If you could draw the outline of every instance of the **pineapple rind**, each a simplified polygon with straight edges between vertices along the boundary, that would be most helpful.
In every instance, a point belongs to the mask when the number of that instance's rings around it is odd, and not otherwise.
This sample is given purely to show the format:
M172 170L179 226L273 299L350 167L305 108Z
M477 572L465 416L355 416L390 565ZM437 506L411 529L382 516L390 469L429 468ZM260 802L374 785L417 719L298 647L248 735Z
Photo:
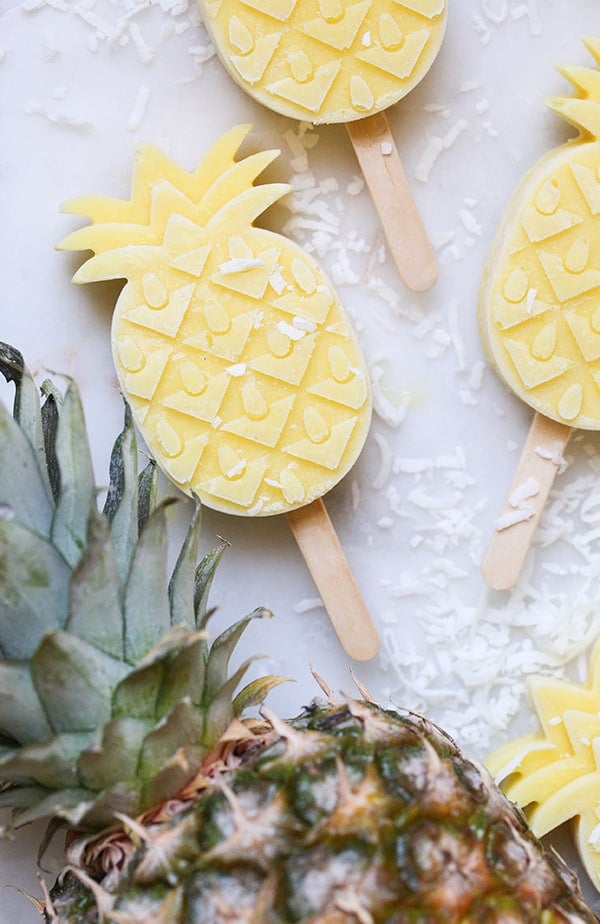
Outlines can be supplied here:
M133 921L142 907L147 920L162 920L163 909L170 908L169 924L225 924L231 920L269 924L333 922L337 924L444 921L448 924L488 921L558 924L593 922L598 918L584 905L576 882L555 854L545 850L528 829L521 814L501 795L487 774L465 759L451 740L422 717L380 709L373 704L352 702L312 706L289 724L272 717L272 729L238 757L239 768L217 775L214 784L200 793L197 802L163 823L131 826L138 847L123 870L97 883L68 874L52 893L54 907L64 924L76 924L78 905L92 886L98 909L103 909L109 921ZM79 863L84 855L78 849L72 858Z
M200 513L197 502L171 578L166 575L166 511L172 500L156 503L156 465L151 462L138 478L136 442L129 410L111 456L110 483L103 514L99 513L80 396L74 382L69 382L65 396L47 382L43 407L19 352L0 343L0 371L16 385L14 419L0 404L1 451L19 461L19 481L11 465L0 466L0 721L0 807L13 806L16 826L50 815L82 828L94 830L114 824L116 811L133 816L177 795L194 778L216 740L247 703L260 701L278 677L259 685L252 683L234 700L234 694L249 666L248 660L229 677L228 666L235 644L251 620L271 615L259 608L215 640L211 647L206 640L207 594L223 548L213 550L197 565ZM36 520L33 509L17 507L31 484L31 492L51 513Z

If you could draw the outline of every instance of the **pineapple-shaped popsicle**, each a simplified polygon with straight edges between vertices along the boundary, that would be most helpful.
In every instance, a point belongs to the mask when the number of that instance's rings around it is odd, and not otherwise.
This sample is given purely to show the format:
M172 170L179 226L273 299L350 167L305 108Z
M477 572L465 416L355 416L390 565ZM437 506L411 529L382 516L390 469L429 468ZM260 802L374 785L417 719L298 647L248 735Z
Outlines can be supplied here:
M593 883L600 889L600 644L596 643L590 659L589 679L584 685L542 676L533 676L529 681L530 694L540 725L539 731L513 740L497 749L487 760L488 767L510 800L525 810L529 823L536 836L542 837L569 821L576 820L576 842L581 859Z
M182 490L221 512L249 516L285 513L343 647L356 660L370 660L378 651L380 640L321 499L349 470L363 447L370 423L371 403L367 369L351 325L334 290L316 262L297 245L278 234L253 226L254 220L291 188L284 184L252 185L279 151L261 152L235 161L235 156L250 127L238 126L219 139L195 171L185 172L154 148L142 147L138 154L131 198L127 201L93 197L71 201L66 209L88 216L93 224L71 233L61 245L65 249L92 250L95 254L75 273L75 282L127 278L114 313L112 328L113 354L120 384L150 450L168 477Z
M600 96L600 73L594 69L571 66L561 71L577 90L576 96L553 99L549 107L580 129L577 137L546 155L526 176L510 204L491 251L480 291L480 331L490 362L508 387L537 412L502 515L498 520L482 570L487 583L496 589L512 588L518 577L573 427L600 430ZM600 39L585 41L596 61L600 64Z
M316 124L345 122L401 280L413 291L427 291L437 280L436 262L384 111L411 91L426 75L440 50L447 20L447 0L241 0L200 0L204 17L223 64L240 86L261 104L284 115Z
M600 429L600 311L598 297L600 290L600 72L582 67L564 67L562 72L578 90L578 96L551 100L551 108L580 129L580 136L547 155L529 172L513 199L496 240L481 289L480 316L482 336L491 362L510 388L538 412L563 424L588 429ZM585 42L600 64L600 39Z
M69 202L66 209L88 215L93 224L71 234L60 246L70 249L92 249L96 253L73 277L78 282L127 277L128 281L116 305L111 340L120 383L147 443L164 471L181 489L217 510L242 515L267 515L290 511L322 496L349 470L363 445L370 420L370 391L366 367L351 326L333 289L314 260L290 240L252 225L254 219L290 189L285 184L251 185L278 152L260 152L235 163L234 156L249 127L241 125L220 139L195 171L186 173L150 146L139 150L130 202L94 198Z
M383 110L407 94L425 75L439 51L445 28L447 8L445 0L251 0L200 0L206 22L223 63L236 81L251 95L264 105L293 118L319 123L348 122Z

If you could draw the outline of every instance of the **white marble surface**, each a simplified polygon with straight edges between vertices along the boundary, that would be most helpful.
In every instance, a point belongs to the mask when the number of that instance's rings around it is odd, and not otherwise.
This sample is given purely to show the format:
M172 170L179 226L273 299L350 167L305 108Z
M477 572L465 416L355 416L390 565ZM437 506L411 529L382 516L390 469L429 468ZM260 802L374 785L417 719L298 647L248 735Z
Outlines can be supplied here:
M533 726L523 681L530 670L585 676L585 655L599 625L598 487L599 437L583 433L574 439L523 579L512 594L488 594L478 568L514 470L532 415L485 367L476 324L477 289L490 240L510 194L527 168L545 151L568 138L571 131L542 105L545 98L568 90L554 66L563 62L592 65L580 37L600 31L599 0L451 0L447 38L430 76L388 114L424 220L437 249L441 279L431 294L408 294L388 261L381 262L382 236L366 191L353 196L357 166L343 127L322 128L307 155L320 216L328 212L329 238L302 229L311 213L308 196L291 211L275 210L270 224L310 244L321 243L321 257L354 320L377 387L376 411L367 445L353 472L327 497L327 505L383 639L381 657L357 669L361 681L382 700L425 711L452 732L471 755L480 758L509 736ZM126 197L136 143L142 139L159 144L190 169L219 134L238 121L253 121L256 145L281 146L283 154L272 174L287 179L301 167L289 142L299 127L253 104L207 53L208 39L192 2L105 0L0 0L0 247L3 283L0 338L18 346L41 378L49 368L75 376L81 388L91 430L99 483L105 482L110 444L120 425L121 409L110 356L109 327L117 286L75 287L69 281L78 257L55 252L55 244L79 222L59 212L60 201L86 192ZM282 519L244 520L205 511L205 543L223 535L232 543L212 592L222 625L262 603L272 608L277 618L248 632L242 654L258 649L268 657L260 666L297 679L273 694L272 706L290 715L315 694L309 663L337 689L351 690L350 665L338 646L286 524ZM35 878L36 828L0 845L0 885L39 891ZM13 888L1 888L0 924L26 924L38 915ZM419 179L435 137L446 141L425 182Z

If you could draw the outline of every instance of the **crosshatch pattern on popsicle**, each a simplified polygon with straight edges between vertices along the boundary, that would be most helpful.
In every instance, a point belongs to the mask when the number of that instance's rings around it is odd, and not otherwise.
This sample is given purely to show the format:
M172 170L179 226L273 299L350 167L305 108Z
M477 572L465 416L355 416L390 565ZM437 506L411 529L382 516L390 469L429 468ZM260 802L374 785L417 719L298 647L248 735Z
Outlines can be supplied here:
M494 271L480 307L483 312L490 311L489 320L481 325L493 362L506 382L537 411L560 422L584 429L600 429L600 141L600 73L584 68L566 68L564 74L586 90L586 98L564 98L553 101L550 106L582 129L583 137L558 149L541 162L524 186L500 234L501 246L494 261Z
M385 109L406 94L427 72L439 48L445 26L446 0L360 0L348 3L341 0L202 0L206 21L223 60L235 79L265 105L292 117L316 122L351 121Z
M74 232L61 246L71 249L90 247L97 255L84 264L74 279L81 282L107 278L128 278L113 317L112 345L120 383L151 451L172 480L210 506L230 513L264 515L286 512L324 495L351 467L363 446L370 421L370 391L367 370L352 328L335 293L317 264L294 243L272 232L251 226L254 218L289 189L283 183L253 187L252 182L278 152L264 152L234 163L233 156L248 127L241 127L225 135L206 158L204 173L186 174L150 146L140 149L131 203L96 198L72 203L70 209L91 215L97 223ZM123 221L101 221L105 212L119 218Z

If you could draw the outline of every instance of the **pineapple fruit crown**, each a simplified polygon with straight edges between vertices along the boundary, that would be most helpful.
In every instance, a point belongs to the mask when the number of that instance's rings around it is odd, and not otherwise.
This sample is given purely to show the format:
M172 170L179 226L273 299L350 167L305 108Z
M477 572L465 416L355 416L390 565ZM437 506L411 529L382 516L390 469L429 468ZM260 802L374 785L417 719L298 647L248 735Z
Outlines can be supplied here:
M203 761L230 724L249 707L260 703L281 678L265 676L236 691L252 660L246 661L228 677L228 665L235 646L251 619L271 615L261 607L227 629L209 645L206 632L208 592L225 543L211 550L198 562L201 509L197 502L171 576L166 573L167 542L166 512L173 499L157 500L157 470L153 460L138 474L136 438L127 405L124 426L112 449L109 487L100 512L82 405L76 384L71 381L63 394L48 380L39 391L18 350L0 342L0 373L15 386L13 415L0 401L0 808L12 807L15 827L47 816L78 829L97 830L113 824L117 813L135 816L178 794L200 771Z

